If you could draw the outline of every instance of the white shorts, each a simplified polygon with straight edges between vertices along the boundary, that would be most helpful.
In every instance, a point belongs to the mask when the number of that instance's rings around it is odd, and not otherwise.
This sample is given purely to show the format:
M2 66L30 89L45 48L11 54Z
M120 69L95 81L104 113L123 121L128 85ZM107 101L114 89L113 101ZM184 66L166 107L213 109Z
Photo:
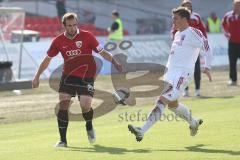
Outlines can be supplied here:
M161 95L170 101L174 101L177 100L180 96L181 92L182 94L183 92L187 86L188 86L192 79L193 73L188 70L180 69L177 68L175 69L168 70L164 76L164 81L169 83L171 85L166 88L165 92L161 93L163 94Z

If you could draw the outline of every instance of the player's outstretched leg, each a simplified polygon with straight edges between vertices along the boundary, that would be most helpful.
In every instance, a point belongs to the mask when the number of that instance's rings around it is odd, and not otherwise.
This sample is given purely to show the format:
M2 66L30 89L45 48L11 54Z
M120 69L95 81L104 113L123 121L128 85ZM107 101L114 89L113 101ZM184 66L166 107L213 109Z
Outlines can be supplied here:
M190 130L190 135L193 136L195 136L196 135L198 131L198 127L203 123L203 120L202 119L198 119L194 121L190 124L189 128Z
M197 134L199 126L203 123L203 120L201 119L197 119L193 117L192 118L192 114L188 108L184 105L180 103L179 103L177 107L175 108L168 108L172 111L178 116L183 119L189 123L190 133L191 136L195 136Z
M144 136L144 134L141 128L140 127L136 127L130 124L128 126L129 131L135 135L136 139L136 141L140 142L143 138Z
M143 125L142 127L136 127L130 124L128 126L129 131L135 135L137 141L141 141L143 138L145 133L160 119L165 107L161 101L159 100L156 105L154 109L151 112L148 117L146 121Z

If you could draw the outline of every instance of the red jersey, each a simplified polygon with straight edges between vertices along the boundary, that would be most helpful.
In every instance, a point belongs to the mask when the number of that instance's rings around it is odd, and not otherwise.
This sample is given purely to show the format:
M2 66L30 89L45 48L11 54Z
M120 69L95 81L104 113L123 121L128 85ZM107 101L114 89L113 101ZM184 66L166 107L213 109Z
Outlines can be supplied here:
M191 15L189 22L189 25L192 27L200 30L207 39L207 35L206 30L202 21L199 14L198 14L194 12L192 12ZM174 36L177 31L177 29L176 31L173 27L172 30L172 32L173 38Z
M66 37L65 33L63 33L58 36L53 40L51 45L47 53L48 57L53 57L57 55L60 52L64 60L63 70L63 74L66 75L70 75L79 77L84 78L91 78L95 77L96 71L96 64L94 58L92 54L93 52L91 51L95 51L96 53L100 53L103 49L99 44L95 37L90 32L82 30L78 30L78 32L76 36L72 39L70 39Z
M232 11L228 12L227 12L223 18L222 21L223 31L224 29L225 34L230 41L236 43L240 44L240 15L237 15Z

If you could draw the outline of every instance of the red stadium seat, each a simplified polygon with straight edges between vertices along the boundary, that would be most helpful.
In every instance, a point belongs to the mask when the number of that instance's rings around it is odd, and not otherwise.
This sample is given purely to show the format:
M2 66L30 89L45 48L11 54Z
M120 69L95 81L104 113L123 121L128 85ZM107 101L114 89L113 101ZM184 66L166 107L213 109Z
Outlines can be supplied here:
M49 17L45 17L41 16L43 17L26 17L25 20L25 29L36 30L34 31L39 31L41 36L44 37L53 37L62 32L62 26L61 19L58 17L52 17L54 18ZM92 32L94 35L99 36L108 36L108 34L107 30L103 29L97 29L95 25L93 24L81 24L79 25L80 29L86 30ZM124 30L124 35L129 35L129 32L126 30Z
M37 24L38 24L38 19L37 21L36 17L31 17L30 19L30 23L34 25Z
M55 17L53 18L52 19L52 23L56 24L61 25L61 21L59 17Z
M31 24L30 21L31 21L29 17L26 17L25 20L25 25Z
M30 24L25 24L25 29L28 30L32 30L32 25Z

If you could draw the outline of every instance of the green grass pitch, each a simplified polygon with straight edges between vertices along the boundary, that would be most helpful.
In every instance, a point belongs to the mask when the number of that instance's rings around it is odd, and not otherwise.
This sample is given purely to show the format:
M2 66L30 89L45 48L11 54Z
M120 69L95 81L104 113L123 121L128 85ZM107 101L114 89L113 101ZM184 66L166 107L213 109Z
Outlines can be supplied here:
M94 123L97 139L94 145L89 145L85 130L85 126L83 122L70 122L68 132L68 148L54 148L53 145L59 139L56 120L53 118L42 120L35 120L31 121L0 125L0 160L31 160L60 160L64 159L77 160L101 160L105 159L110 160L120 160L124 159L139 160L149 159L154 160L164 159L171 160L181 159L196 160L206 160L210 159L217 160L240 160L240 120L239 116L240 110L240 96L234 96L236 97L199 99L183 99L184 103L189 106L194 116L200 117L205 121L200 128L198 135L195 137L190 137L187 123L182 121L172 120L170 117L157 123L145 136L142 142L136 142L134 136L128 131L127 126L130 123L137 125L141 124L144 117L152 108L152 103L143 107L119 107L106 115L94 120ZM172 113L166 109L164 114L169 115ZM136 116L139 111L141 116Z

